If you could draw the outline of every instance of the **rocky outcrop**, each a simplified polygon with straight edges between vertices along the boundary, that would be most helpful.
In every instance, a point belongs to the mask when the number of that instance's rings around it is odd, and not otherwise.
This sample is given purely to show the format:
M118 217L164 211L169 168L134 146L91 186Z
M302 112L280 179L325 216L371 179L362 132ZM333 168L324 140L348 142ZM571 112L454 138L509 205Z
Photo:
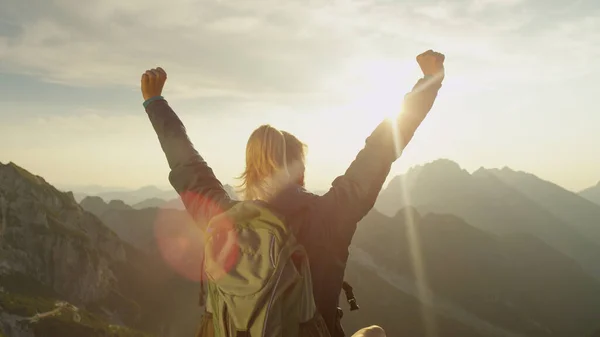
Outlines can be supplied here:
M156 246L152 217L140 225L145 229L143 240L145 252L118 236L122 235L140 246L140 229L132 227L128 220L118 227L122 233L111 230L95 215L78 204L72 194L59 191L43 179L12 163L0 164L0 337L87 337L110 336L116 337L147 336L146 331L166 337L192 335L201 309L191 297L198 294L198 281L186 279L165 262ZM139 212L120 201L104 202L101 198L87 198L85 205L93 207L95 212ZM185 312L171 311L173 307L181 308ZM172 225L171 218L166 218L167 225Z
M116 235L99 221L96 216L82 210L74 199L72 194L60 192L44 181L41 177L35 176L14 164L0 165L0 191L5 196L2 205L2 236L0 240L2 249L2 261L0 267L0 275L16 272L28 275L43 284L47 285L74 303L87 303L99 300L108 294L115 280L110 268L111 263L126 260L122 244Z
M83 331L110 331L109 323L133 323L140 317L135 302L120 294L118 268L128 263L126 244L94 215L82 209L75 200L72 193L61 192L40 177L32 174L14 163L0 164L0 331L9 336L47 336L64 335L63 328L67 331L80 332L79 336L93 336ZM69 319L65 322L62 314L42 315L43 312L53 312L55 303L62 303L60 308L81 308L84 319L77 321ZM92 311L102 313L101 318L93 318ZM53 326L43 328L47 323Z

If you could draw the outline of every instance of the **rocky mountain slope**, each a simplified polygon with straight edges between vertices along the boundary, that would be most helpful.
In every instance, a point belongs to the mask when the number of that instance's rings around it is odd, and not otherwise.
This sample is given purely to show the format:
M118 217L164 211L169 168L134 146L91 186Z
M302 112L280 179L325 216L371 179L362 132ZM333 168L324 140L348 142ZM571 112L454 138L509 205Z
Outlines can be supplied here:
M176 321L170 321L167 308L171 300L182 300L177 290L184 289L186 299L193 288L197 291L197 285L180 277L165 264L139 251L120 239L116 233L107 227L94 215L83 210L77 203L72 194L58 191L43 179L12 163L0 165L0 331L7 336L23 337L38 336L50 337L59 336L142 336L150 333L165 336L176 336L167 332L176 325ZM174 291L167 298L162 291L156 291L161 288ZM198 306L193 303L195 311L190 309L190 313L199 314Z

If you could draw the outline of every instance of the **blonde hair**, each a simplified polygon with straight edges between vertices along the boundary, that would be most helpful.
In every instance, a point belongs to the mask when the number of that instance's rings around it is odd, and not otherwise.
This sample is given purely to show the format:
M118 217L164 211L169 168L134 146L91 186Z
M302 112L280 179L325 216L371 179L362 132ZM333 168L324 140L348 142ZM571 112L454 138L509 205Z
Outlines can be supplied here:
M246 148L246 168L240 177L242 181L238 189L245 200L252 200L259 199L267 201L288 184L296 182L303 184L305 156L307 147L298 138L287 132L279 130L267 124L259 127L253 131L248 140Z

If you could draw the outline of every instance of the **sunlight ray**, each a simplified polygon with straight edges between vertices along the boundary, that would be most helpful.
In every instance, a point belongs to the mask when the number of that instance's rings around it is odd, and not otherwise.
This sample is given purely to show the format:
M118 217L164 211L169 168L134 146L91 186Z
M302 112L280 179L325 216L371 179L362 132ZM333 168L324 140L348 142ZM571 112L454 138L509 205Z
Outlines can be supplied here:
M423 303L421 307L421 313L425 330L426 337L438 337L437 326L434 314L426 308L433 303L433 298L429 290L427 277L421 252L420 240L413 216L412 212L408 211L404 212L407 231L407 243L409 246L409 251L418 294L419 297ZM391 123L396 154L399 158L405 145L400 142L402 138L398 129L398 123ZM421 85L414 88L412 92L407 95L412 95L419 92L439 79L444 74L438 74L430 78ZM403 198L405 207L410 205L410 198L406 181L406 174L400 177L403 180L402 187Z

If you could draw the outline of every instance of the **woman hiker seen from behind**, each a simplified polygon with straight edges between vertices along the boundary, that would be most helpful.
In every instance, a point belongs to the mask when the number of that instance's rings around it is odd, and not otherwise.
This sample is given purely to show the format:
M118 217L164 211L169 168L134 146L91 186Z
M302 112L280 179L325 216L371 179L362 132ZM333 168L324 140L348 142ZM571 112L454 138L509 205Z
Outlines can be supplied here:
M430 50L417 56L417 61L424 75L404 98L402 110L394 120L383 121L366 140L364 146L344 174L334 180L328 192L320 197L304 189L305 155L306 145L293 135L269 125L261 125L250 135L246 149L246 167L241 177L243 200L261 201L269 211L267 215L276 214L290 228L307 255L310 290L301 290L312 295L309 305L298 305L302 308L316 307L315 311L308 311L312 317L298 327L273 326L273 324L291 324L285 314L272 314L261 310L244 320L232 314L236 309L231 299L217 302L211 297L224 295L218 286L210 288L210 282L216 280L209 278L209 294L207 310L201 321L199 336L256 336L256 321L262 324L259 335L271 337L287 335L344 337L340 322L341 312L338 307L350 245L358 222L371 210L394 161L398 158L432 107L444 77L444 55ZM238 201L232 200L201 155L197 152L187 136L185 126L161 95L167 76L162 67L146 71L142 76L141 87L146 111L170 167L169 181L181 197L187 210L198 225L204 230L211 220L226 211L237 207ZM357 332L356 336L385 336L383 329L373 326ZM301 315L291 306L286 307L283 299L281 310L295 310L294 315ZM213 317L231 317L225 322L213 322ZM291 266L285 266L280 270L283 276ZM279 270L271 255L272 269ZM240 329L240 324L247 326L248 330ZM302 264L295 264L299 271ZM215 303L222 303L215 309Z

